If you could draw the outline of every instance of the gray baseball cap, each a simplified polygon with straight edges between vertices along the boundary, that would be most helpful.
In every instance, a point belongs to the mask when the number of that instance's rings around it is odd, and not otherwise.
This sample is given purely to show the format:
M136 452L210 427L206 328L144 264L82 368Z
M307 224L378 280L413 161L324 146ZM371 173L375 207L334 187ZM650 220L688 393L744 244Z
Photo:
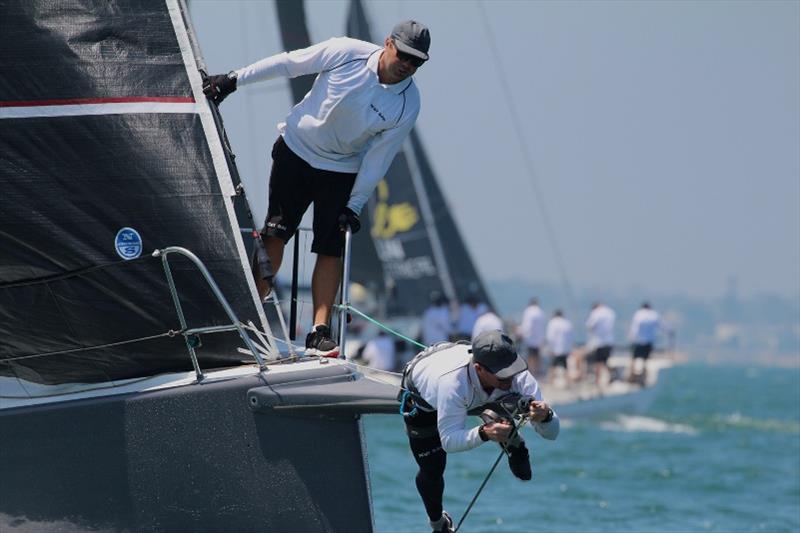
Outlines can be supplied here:
M512 339L504 333L498 330L482 332L473 340L472 347L473 361L480 364L494 374L498 379L507 379L527 369L527 364L515 351Z
M398 23L393 29L390 36L394 41L396 47L400 51L420 58L425 60L429 60L430 34L429 30L425 25L413 20L409 20Z

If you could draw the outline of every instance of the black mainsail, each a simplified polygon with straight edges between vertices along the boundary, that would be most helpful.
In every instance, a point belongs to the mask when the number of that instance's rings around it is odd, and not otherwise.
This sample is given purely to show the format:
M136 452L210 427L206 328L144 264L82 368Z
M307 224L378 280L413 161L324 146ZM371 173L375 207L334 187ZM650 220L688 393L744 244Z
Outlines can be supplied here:
M351 279L368 287L385 291L388 314L420 315L428 305L428 295L435 290L445 295L452 301L464 300L469 294L489 304L490 299L456 224L432 169L430 162L415 127L365 208L365 231L355 236ZM373 42L366 14L361 0L351 0L347 24L347 35L366 41Z
M176 245L190 249L206 264L240 319L263 326L264 316L254 291L234 209L235 187L214 118L201 89L201 78L180 1L142 2L135 0L87 3L76 0L53 2L10 0L0 4L0 167L0 336L0 374L45 384L108 381L192 368L182 336L169 333L181 330L160 260L149 256L154 250ZM184 259L169 260L189 327L213 326L230 322L195 267ZM205 335L197 352L202 368L239 365L237 332Z
M150 257L151 251L177 245L191 249L205 264L238 318L268 329L254 287L239 227L253 226L250 220L237 221L235 212L247 213L217 114L201 93L200 56L193 52L192 32L182 0L0 0L0 7L0 215L0 530L207 531L373 531L360 413L395 407L396 389L360 378L344 363L303 360L272 366L240 365L238 333L218 333L231 323L195 264L175 254L169 262L188 328L204 328L202 345L194 347L204 374L194 376L183 334L170 335L182 327L159 259ZM319 448L319 434L337 445ZM330 494L348 494L345 506Z

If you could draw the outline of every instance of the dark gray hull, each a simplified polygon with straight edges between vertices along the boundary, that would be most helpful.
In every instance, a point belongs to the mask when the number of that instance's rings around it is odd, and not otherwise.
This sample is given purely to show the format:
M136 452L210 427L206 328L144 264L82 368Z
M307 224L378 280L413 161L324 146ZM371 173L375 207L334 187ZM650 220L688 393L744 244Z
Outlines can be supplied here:
M282 412L269 409L252 409L247 392L265 387L264 381L255 375L217 383L186 386L162 391L91 399L0 411L0 520L0 531L13 524L35 531L51 522L79 528L138 531L192 531L353 532L372 531L369 491L360 424L357 413ZM319 370L293 372L289 382L282 385L271 379L279 395L284 390L290 397L295 382L319 376Z

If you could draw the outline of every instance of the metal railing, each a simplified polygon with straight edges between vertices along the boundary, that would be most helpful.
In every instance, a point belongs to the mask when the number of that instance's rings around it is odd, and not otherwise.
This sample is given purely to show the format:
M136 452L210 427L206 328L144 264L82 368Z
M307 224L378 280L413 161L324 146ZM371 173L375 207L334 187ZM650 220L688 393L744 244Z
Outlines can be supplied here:
M181 332L185 340L198 382L205 378L199 364L195 348L199 347L199 333L215 333L229 331L237 331L256 361L261 371L267 370L266 362L261 356L258 349L249 336L209 271L198 257L187 249L180 247L169 247L153 251L152 257L161 257L162 263L181 327ZM168 256L173 253L180 254L192 261L201 273L232 323L225 325L194 328L188 328L169 264Z
M343 265L341 285L341 303L339 321L339 358L345 358L345 347L346 341L347 319L350 305L349 292L350 271L351 263L352 230L348 227L345 233L345 245L343 259Z

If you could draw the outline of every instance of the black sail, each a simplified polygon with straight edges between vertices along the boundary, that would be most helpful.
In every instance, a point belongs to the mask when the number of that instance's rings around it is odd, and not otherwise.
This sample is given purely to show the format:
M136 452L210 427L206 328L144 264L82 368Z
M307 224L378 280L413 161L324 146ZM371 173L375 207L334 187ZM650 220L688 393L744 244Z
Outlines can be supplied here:
M446 202L415 128L410 135L409 140L396 156L386 175L367 204L369 216L365 228L354 240L352 279L368 287L377 287L385 290L388 314L419 315L428 305L428 295L435 289L451 299L462 300L470 294L491 305L490 299ZM373 42L367 18L361 0L351 0L347 26L348 35L366 41Z
M204 262L240 319L262 325L263 315L257 304L233 206L234 180L211 111L200 89L199 58L192 51L192 33L179 0L152 1L10 0L0 3L0 181L0 365L0 374L43 384L108 381L192 368L179 321L160 259L151 257L152 251L170 246L187 247ZM188 328L228 324L229 319L194 265L177 255L169 259ZM237 365L243 362L235 347L243 345L235 332L204 335L197 353L201 368Z

